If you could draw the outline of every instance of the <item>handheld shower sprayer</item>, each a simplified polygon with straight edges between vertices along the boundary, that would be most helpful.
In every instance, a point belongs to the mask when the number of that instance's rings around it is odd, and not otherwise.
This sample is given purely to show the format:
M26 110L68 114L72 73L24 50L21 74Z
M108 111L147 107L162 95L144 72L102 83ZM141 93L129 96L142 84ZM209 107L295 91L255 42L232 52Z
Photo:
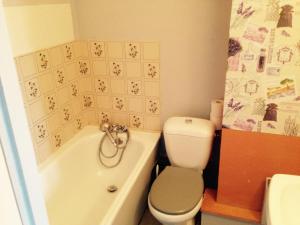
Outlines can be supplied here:
M124 126L116 124L112 124L105 122L100 125L100 130L106 134L101 138L101 140L99 146L99 160L103 166L107 168L111 168L115 167L120 163L125 149L128 143L129 139L129 131L126 126ZM108 136L109 140L113 144L115 148L115 152L112 154L106 154L103 150L103 143L106 136ZM103 161L103 158L108 159L112 159L116 157L119 152L120 152L118 160L114 163L110 165ZM119 136L120 134L121 138Z
M111 132L112 127L109 123L105 122L100 125L100 130L106 133L106 134L109 138L113 145L117 147L118 145L118 144L115 139L112 135Z

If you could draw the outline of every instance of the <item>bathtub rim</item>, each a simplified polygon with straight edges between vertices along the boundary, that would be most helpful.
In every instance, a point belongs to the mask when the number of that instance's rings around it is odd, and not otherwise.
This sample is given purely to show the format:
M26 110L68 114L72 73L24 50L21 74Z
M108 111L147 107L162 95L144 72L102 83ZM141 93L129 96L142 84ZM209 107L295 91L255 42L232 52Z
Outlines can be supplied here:
M53 164L56 160L57 159L68 153L68 152L72 150L72 148L71 147L81 140L80 139L87 135L92 136L101 134L104 135L104 133L100 131L98 132L100 133L94 133L90 132L93 130L90 130L96 127L97 126L88 125L83 128L71 138L67 141L61 146L56 149L47 159L38 165L38 169L41 176L47 169L48 169L51 164Z
M41 162L38 166L38 171L41 176L47 168L59 158L66 154L72 149L71 147L77 143L82 138L87 135L90 136L98 135L100 134L104 135L105 133L99 130L97 126L93 125L88 125L83 128L71 138L53 152L45 161ZM136 134L147 134L158 135L157 138L159 140L161 135L161 131L145 131L133 129L129 128L129 133ZM95 133L94 133L97 129L98 131L99 132Z

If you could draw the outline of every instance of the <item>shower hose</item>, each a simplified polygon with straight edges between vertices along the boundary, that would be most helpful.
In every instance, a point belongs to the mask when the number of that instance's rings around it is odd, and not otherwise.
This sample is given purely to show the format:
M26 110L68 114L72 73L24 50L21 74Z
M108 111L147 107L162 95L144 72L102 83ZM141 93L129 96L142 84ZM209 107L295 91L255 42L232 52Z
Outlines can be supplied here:
M129 132L127 129L125 132L121 132L122 133L126 133L126 139L125 143L116 143L116 145L112 145L115 147L115 151L113 154L109 155L104 153L103 149L103 145L104 141L107 136L106 132L101 139L100 141L98 155L99 160L102 165L107 168L113 168L117 166L118 166L122 159L123 155L128 143L129 139ZM114 164L110 165L106 164L103 160L102 157L106 159L112 159L116 157L119 152L120 152L120 154L118 159ZM118 140L119 139L118 134L119 132L116 132L116 136Z

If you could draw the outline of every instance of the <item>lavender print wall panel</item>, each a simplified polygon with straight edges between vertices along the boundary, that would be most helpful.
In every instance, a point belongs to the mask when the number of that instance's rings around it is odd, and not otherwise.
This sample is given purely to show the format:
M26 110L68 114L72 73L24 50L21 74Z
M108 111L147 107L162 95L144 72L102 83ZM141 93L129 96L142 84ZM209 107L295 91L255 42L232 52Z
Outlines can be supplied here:
M230 30L230 37L228 55L228 69L226 79L225 99L223 121L224 126L231 129L269 133L291 136L300 136L300 0L233 0Z

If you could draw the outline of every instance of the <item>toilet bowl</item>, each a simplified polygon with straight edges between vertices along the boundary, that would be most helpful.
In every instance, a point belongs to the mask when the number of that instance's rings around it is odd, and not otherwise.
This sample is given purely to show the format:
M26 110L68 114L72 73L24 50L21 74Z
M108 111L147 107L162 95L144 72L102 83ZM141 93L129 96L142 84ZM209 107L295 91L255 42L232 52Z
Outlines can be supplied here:
M202 171L206 166L210 155L215 128L213 123L207 120L187 117L174 117L167 120L164 126L164 135L166 146L166 151L172 166L167 166L160 174L153 183L148 196L148 204L150 211L154 217L164 225L195 225L194 217L199 211L202 203L203 197L204 184L202 176Z
M195 170L170 166L165 168L165 169L154 182L151 188L151 190L148 196L148 204L150 211L154 217L164 225L194 225L194 216L198 213L202 203L204 185L201 173Z
M202 197L198 204L194 207L195 208L187 213L179 215L173 215L162 213L154 208L152 206L150 202L149 204L149 197L148 199L148 206L151 213L158 221L164 225L195 225L195 218L194 220L195 215L199 212L202 202L203 198Z

